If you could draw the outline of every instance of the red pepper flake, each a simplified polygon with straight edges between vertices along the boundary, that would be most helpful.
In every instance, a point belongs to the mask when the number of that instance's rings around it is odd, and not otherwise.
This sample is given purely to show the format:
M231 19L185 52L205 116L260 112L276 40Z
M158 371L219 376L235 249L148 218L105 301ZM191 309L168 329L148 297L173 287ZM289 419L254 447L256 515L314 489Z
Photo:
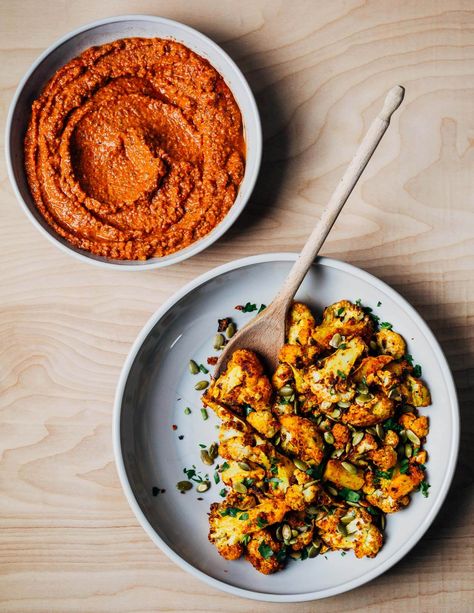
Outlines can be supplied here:
M173 424L172 427L173 431L176 431L178 428L179 427L175 424Z
M226 318L218 319L218 326L217 331L220 332L224 332L227 328L231 322L231 318L227 317Z
M241 311L245 308L244 307L243 305L238 305L234 307L235 309L236 310Z
M207 362L209 365L213 365L217 364L218 358L217 356L211 356L207 358Z

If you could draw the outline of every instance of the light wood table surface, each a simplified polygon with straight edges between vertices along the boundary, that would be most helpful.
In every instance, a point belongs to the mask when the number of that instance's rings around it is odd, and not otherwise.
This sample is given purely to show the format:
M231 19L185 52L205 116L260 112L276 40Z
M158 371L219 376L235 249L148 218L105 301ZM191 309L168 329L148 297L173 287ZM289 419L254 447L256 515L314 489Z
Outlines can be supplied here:
M168 611L221 612L316 611L474 611L472 518L473 430L472 360L474 183L474 4L472 0L274 1L83 0L79 1L0 1L0 112L3 124L17 82L40 52L69 30L94 19L126 13L149 13L180 20L206 33L223 46L243 69L257 97L264 126L264 156L260 179L247 210L229 233L211 248L190 261L159 271L140 273L108 272L76 261L56 249L38 233L18 207L6 174L2 142L0 229L1 260L0 273L0 610L11 612ZM314 603L280 606L243 600L215 591L183 572L153 545L136 521L121 490L114 465L111 440L111 421L114 390L122 363L138 331L162 302L195 276L225 261L256 253L299 250L388 89L399 82L407 87L405 102L323 249L323 253L356 264L381 278L401 292L425 317L444 348L454 373L461 402L463 435L455 482L444 507L428 534L402 562L377 580L350 593Z

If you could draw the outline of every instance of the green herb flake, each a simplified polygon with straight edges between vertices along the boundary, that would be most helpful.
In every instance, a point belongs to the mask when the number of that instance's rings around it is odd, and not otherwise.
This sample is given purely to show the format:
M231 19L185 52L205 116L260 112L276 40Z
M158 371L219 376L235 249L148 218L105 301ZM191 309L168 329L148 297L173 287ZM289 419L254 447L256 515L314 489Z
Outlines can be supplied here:
M399 433L403 430L402 426L401 426L392 418L390 418L384 422L383 425L384 430L392 430Z
M382 304L382 302L380 301L377 302L377 307L380 307Z
M201 411L201 415L203 420L206 421L208 418L208 413L206 409L204 408L202 408Z
M266 306L268 306L262 303L258 311L258 314L262 312L265 308L266 310Z
M406 458L405 458L401 461L399 470L401 474L405 474L408 472L409 466L409 460Z
M208 374L209 372L209 370L202 364L199 365L199 370L204 374Z
M280 551L276 554L276 558L279 563L283 563L285 560L287 555L287 551L285 546L283 546Z
M339 494L343 499L348 501L351 502L357 502L360 500L361 496L357 491L351 490L347 488L344 488L340 490Z
M230 466L226 460L221 466L221 472L227 470Z
M187 415L191 414L191 409L188 407L187 406L184 410L184 414Z
M242 537L241 542L244 546L247 546L252 538L251 535L247 534Z
M254 410L249 404L244 404L243 406L245 413L246 417L248 417L250 413L255 412L255 408Z
M420 378L422 375L422 367L418 364L414 366L413 372L413 376L416 378Z
M249 516L249 515L246 511L245 513L241 513L238 518L239 520L243 521L248 520Z
M272 549L269 545L264 542L263 542L259 545L258 550L262 557L266 560L273 556L275 554L274 553Z
M428 491L431 486L427 481L422 481L420 484L420 488L419 488L425 498L427 498L429 495L429 491Z
M257 526L262 529L266 526L268 525L268 520L264 517L259 517L257 520Z
M240 509L233 507L229 507L219 511L222 517L223 516L230 516L236 518L238 514L242 512L241 509Z
M214 479L215 484L218 484L220 480L220 477L218 473L219 472L215 472L213 477Z
M346 374L340 370L337 370L337 374L341 379L345 380L346 378Z
M242 480L242 484L246 486L245 487L249 488L250 487L253 485L255 480L252 478L246 477Z
M224 498L226 495L227 494L227 490L224 488L222 488L219 493L220 496Z
M199 444L199 448L200 447L204 449L208 446L204 444Z
M248 302L247 302L242 309L242 312L246 313L253 312L257 310L257 308L256 304Z
M380 328L383 329L392 330L393 327L391 323L387 322L381 322L380 324Z
M405 354L402 359L406 360L409 364L413 366L413 356L410 354Z

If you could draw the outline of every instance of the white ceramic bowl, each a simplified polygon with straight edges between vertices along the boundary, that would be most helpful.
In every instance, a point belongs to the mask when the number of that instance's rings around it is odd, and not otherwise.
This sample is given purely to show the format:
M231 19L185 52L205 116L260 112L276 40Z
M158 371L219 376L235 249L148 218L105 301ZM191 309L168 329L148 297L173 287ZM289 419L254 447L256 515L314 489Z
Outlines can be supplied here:
M442 505L452 479L458 451L459 419L455 389L447 362L434 336L419 315L398 293L371 275L348 264L324 258L319 259L305 279L296 297L312 306L315 312L340 299L360 299L403 335L416 362L422 365L424 378L432 393L432 405L420 411L430 417L430 431L426 446L428 452L427 477L431 485L429 498L416 494L408 508L387 518L386 541L377 558L357 560L351 552L342 558L337 552L302 562L290 562L285 570L270 576L261 575L245 560L225 561L207 540L209 503L221 499L218 494L221 486L214 485L204 494L177 492L175 484L184 477L183 468L195 464L204 474L210 470L199 459L199 443L208 444L216 439L215 417L202 421L200 413L200 393L193 386L201 378L190 375L187 368L190 357L203 364L212 353L212 342L218 318L231 315L240 327L252 316L235 310L234 305L249 302L270 304L296 256L292 254L267 254L236 261L217 268L194 280L171 298L154 314L138 336L123 367L116 394L114 418L114 445L116 464L127 499L137 518L153 541L181 567L213 586L236 595L275 602L303 601L331 596L359 586L384 572L402 558L425 533ZM164 494L152 497L153 485L167 490ZM192 414L184 415L186 405L192 408Z
M261 123L255 100L245 77L230 57L214 42L199 32L178 22L158 17L143 15L128 15L104 19L83 26L61 38L44 52L33 64L20 83L11 103L6 125L6 158L8 173L18 200L34 225L58 247L84 261L104 266L131 270L156 268L171 265L195 255L213 243L229 229L244 208L252 192L260 168L262 145ZM24 166L23 142L30 115L32 102L37 98L46 83L59 68L91 46L99 45L126 37L153 37L170 38L182 43L209 61L223 77L234 95L242 114L246 147L246 169L235 202L226 216L208 235L184 249L162 258L152 258L146 261L123 261L100 257L75 247L56 234L37 210L29 189Z

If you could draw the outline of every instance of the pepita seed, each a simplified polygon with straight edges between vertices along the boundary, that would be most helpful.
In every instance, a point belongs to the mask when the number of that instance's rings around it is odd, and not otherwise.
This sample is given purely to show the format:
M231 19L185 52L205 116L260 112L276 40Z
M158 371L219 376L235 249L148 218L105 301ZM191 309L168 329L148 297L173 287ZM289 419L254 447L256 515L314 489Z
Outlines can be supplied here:
M250 471L251 469L251 467L245 462L238 462L238 465L242 470L246 471Z
M279 445L281 441L281 437L279 434L279 437L278 435L274 441L274 445Z
M291 532L291 534L293 538L297 538L299 535L299 534L298 530L292 529Z
M335 458L336 459L340 457L344 452L344 449L335 449L331 454L331 458Z
M317 480L313 480L304 484L302 490L305 490L317 483Z
M381 424L377 424L375 427L376 432L378 437L382 440L383 440L385 436L385 432L383 427Z
M284 397L288 397L292 396L294 392L293 388L289 385L286 385L279 389L279 395Z
M213 347L216 351L222 348L225 342L225 337L221 334L219 333L215 335L213 343Z
M318 555L319 549L319 548L312 544L306 548L308 556L310 559L314 558Z
M218 455L218 444L214 442L209 447L208 453L209 453L210 458L214 460Z
M327 443L332 445L335 441L333 434L330 432L328 431L323 434L324 438Z
M369 427L365 429L367 433L372 435L373 436L377 436L377 433L374 427Z
M200 456L203 463L210 466L211 464L212 466L214 462L209 453L206 449L202 449L200 453Z
M313 506L309 506L308 508L307 506L306 512L310 517L314 516L318 514L318 510L317 507Z
M241 482L237 482L233 484L233 489L237 492L241 494L246 494L247 492L247 487Z
M337 349L341 343L342 341L342 337L339 333L335 333L329 342L329 345L332 347Z
M381 529L384 530L386 525L386 518L384 514L383 513L380 517L380 521Z
M330 414L330 417L334 419L338 419L341 415L341 411L339 408L335 408Z
M346 525L351 522L354 518L355 516L354 512L351 512L347 514L340 518L341 524L342 522L345 526Z
M289 554L291 558L295 560L299 560L301 558L301 554L300 551L293 551Z
M199 367L195 361L191 359L188 364L188 368L190 373L194 375L195 374L196 374L200 371Z
M357 519L354 519L354 520L347 524L346 527L347 534L352 534L356 532L358 528L357 525Z
M371 399L370 395L366 394L360 394L355 397L355 402L360 406L361 406L365 404Z
M408 443L406 443L404 449L405 455L407 458L411 458L413 454L413 450L412 446Z
M282 531L282 527L280 524L276 530L276 536L277 540L281 541L283 540Z
M309 467L307 463L303 461L298 458L295 458L293 461L294 465L300 470L304 471L308 470Z
M308 531L309 530L311 526L305 525L301 526L297 526L299 527L297 528L300 533L304 533Z
M329 493L334 496L337 496L338 494L338 490L332 486L328 485L327 484L326 488Z
M399 434L399 437L404 444L406 442L408 437L407 436L407 432L406 430L402 430Z
M340 401L337 403L338 407L343 408L349 408L351 405L351 403L346 401Z
M226 330L226 334L227 338L231 338L235 335L236 329L236 327L234 323L232 321L228 326Z
M357 388L356 388L359 393L364 395L368 394L369 390L368 386L365 383L361 382L357 385Z
M317 549L321 548L322 544L322 543L319 539L315 539L312 541L312 545L314 545Z
M283 524L282 526L281 533L284 540L288 540L291 539L292 533L291 527L287 524Z
M370 343L370 348L375 351L376 349L377 351L377 343L375 341L371 340Z
M411 430L407 430L406 433L407 437L415 446L419 447L421 444L421 442L418 436Z
M401 398L400 393L398 388L394 387L390 389L388 393L388 398L396 400L400 400Z
M207 491L210 487L210 482L208 481L204 481L200 483L199 483L196 488L197 492L201 493Z
M179 481L176 485L177 489L180 491L187 491L191 489L192 489L192 483L189 481L183 480L185 481Z
M352 442L353 446L357 446L362 440L364 437L364 433L361 431L355 431L352 437Z
M293 538L288 541L288 542L289 545L293 545L297 543L297 538Z
M346 527L344 524L340 523L337 526L338 531L344 536L347 536L347 532Z
M195 384L194 389L199 391L202 390L206 389L209 385L209 382L205 380L202 380Z
M346 444L345 448L345 452L348 453L349 453L350 450L352 446L351 442L350 441Z
M341 462L341 463L344 469L349 473L355 475L353 474L357 474L357 468L352 464L348 462L345 461Z
M359 507L363 506L356 502L348 501L346 499L345 503L350 506L354 507L358 507L361 508Z

